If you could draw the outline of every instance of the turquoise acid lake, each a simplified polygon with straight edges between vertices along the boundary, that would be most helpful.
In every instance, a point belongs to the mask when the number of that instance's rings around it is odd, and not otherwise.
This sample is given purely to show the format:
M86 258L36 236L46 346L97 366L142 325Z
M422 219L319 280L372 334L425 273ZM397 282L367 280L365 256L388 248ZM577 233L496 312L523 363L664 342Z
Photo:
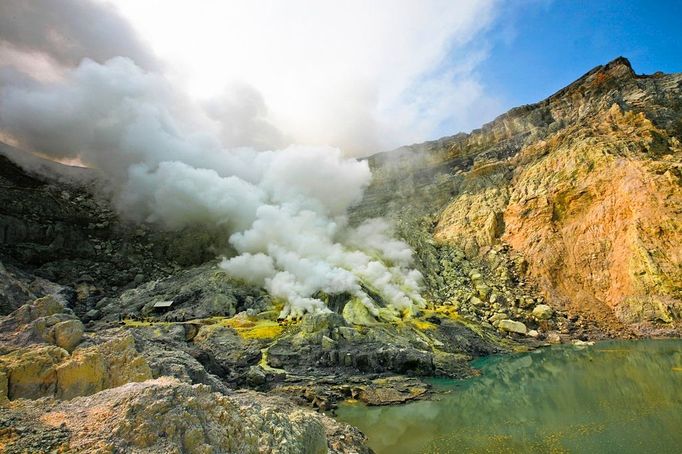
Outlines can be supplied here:
M590 346L557 346L528 353L484 358L473 363L482 375L466 380L433 380L436 396L432 400L391 407L375 407L346 403L338 409L337 418L358 427L368 436L369 444L378 454L427 453L682 453L682 340L607 341Z

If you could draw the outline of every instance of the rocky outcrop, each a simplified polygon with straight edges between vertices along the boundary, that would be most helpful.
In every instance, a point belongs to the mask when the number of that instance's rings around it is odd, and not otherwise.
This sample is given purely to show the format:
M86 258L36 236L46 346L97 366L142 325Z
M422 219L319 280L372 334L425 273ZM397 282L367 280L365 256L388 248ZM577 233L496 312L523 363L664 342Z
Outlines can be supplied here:
M507 346L491 331L488 338L477 333L458 320L433 314L432 319L435 323L413 320L390 323L374 321L372 325L348 323L336 313L308 315L297 330L293 330L279 338L267 348L264 360L269 366L299 375L305 370L318 369L320 373L336 373L345 370L352 374L363 373L367 374L386 373L396 374L464 376L469 372L465 362L471 357L503 350ZM438 360L441 354L456 354L444 369Z
M111 387L116 387L132 381L141 381L151 378L151 368L135 348L135 341L131 334L121 330L109 330L103 333L84 336L84 326L55 295L49 295L22 306L11 314L0 319L1 340L0 371L2 384L0 391L4 392L0 398L12 400L22 398L34 399L49 396L65 399L92 394Z
M185 268L164 279L151 280L145 283L125 291L116 297L109 297L100 299L95 307L98 313L98 318L107 321L117 321L121 318L150 317L160 321L185 321L216 316L233 316L237 313L248 310L253 314L271 307L270 298L264 290L247 285L232 278L219 268L213 260L201 266ZM159 308L154 306L161 302L168 302L170 306Z
M65 305L66 301L58 292L31 301L1 319L0 392L0 446L4 452L186 452L190 453L223 452L368 453L363 435L355 429L296 405L289 399L243 391L235 394L225 383L232 377L247 376L245 371L239 372L240 365L245 368L261 359L261 346L281 331L276 322L264 321L265 330L244 315L235 318L213 317L202 323L148 322L135 321L130 326L112 327L103 322L96 332L84 332L82 323Z
M57 386L57 365L65 360L68 356L67 351L55 346L38 346L34 347L21 348L0 357L0 369L6 378L6 387L7 393L5 397L9 399L28 398L37 398L47 396L52 396L58 393Z
M152 377L151 370L146 360L136 351L134 338L128 333L120 332L107 333L107 339L90 347L77 349L65 362L57 367L58 397L64 399L90 394L105 389L117 387L127 383L143 381Z
M24 346L36 343L49 343L67 350L73 350L81 341L84 330L83 325L70 309L64 307L63 299L56 295L51 294L37 299L22 306L7 316L0 318L0 339L2 343L2 349L8 350L15 346Z
M35 281L40 278L76 289L74 311L83 316L102 296L116 296L124 290L154 279L165 277L188 265L198 265L215 257L212 247L217 245L226 250L220 240L226 241L227 236L218 234L205 227L194 226L179 232L164 232L153 226L120 218L106 198L99 195L103 190L97 183L92 170L65 166L33 157L0 142L0 257L5 264L15 265L30 275L29 279ZM8 306L3 300L3 292L27 291L13 286L4 290L0 280L0 315L5 315L17 308ZM105 181L107 176L99 176L98 180Z
M125 292L117 298L103 298L96 306L103 318L92 325L106 328L120 323L133 333L142 353L160 376L171 370L181 379L192 376L194 382L205 383L219 390L212 376L236 386L250 385L263 389L279 385L285 376L289 386L296 377L324 376L341 373L345 376L368 373L464 376L470 372L465 363L470 357L513 348L502 341L492 325L478 332L454 314L447 312L426 311L420 315L403 319L381 309L376 316L369 313L364 305L349 295L319 296L329 300L334 312L323 314L307 314L299 321L277 320L279 310L271 299L259 289L249 287L230 278L212 263L198 267L186 269L167 279L150 282ZM153 305L160 300L173 303L157 311ZM449 362L441 360L448 355L455 355L456 360ZM200 363L209 375L202 374L195 366ZM423 321L430 317L433 322Z
M370 157L376 179L355 214L357 218L380 213L400 219L406 237L419 251L429 249L413 239L415 226L422 222L436 249L450 249L480 267L485 286L512 296L504 288L525 284L526 296L546 303L618 337L628 332L674 332L682 315L682 146L682 74L637 76L626 59L621 58L595 69L543 102L513 109L478 130ZM442 255L433 261L421 259L429 287L436 299L447 299L447 293L468 283L448 278L452 285L441 285L437 279L447 271Z
M122 452L137 453L162 452L207 453L231 452L248 453L368 453L368 449L363 446L364 438L360 432L309 410L297 408L282 399L273 398L266 400L254 393L227 396L213 392L205 385L187 385L169 377L129 384L65 402L44 399L38 402L19 401L0 411L0 421L14 420L22 422L0 432L0 443L7 452L59 452L88 453ZM19 426L24 434L16 433Z
M63 399L86 395L134 381L142 381L152 377L151 371L146 361L135 351L132 337L128 334L122 334L100 344L77 349L71 354L62 348L50 345L33 345L16 349L0 357L0 370L6 378L6 397L11 400L22 398L35 399L47 396L53 396Z
M0 262L0 314L6 315L17 309L24 304L32 301L37 298L51 294L58 294L63 288L56 284L47 280L25 272L5 263Z
M593 313L595 317L616 315L618 320L628 325L643 322L669 323L681 319L682 245L682 189L678 175L682 149L677 138L656 127L643 113L625 112L615 103L611 108L597 115L589 125L569 128L554 135L548 143L526 148L518 158L526 161L511 182L514 193L504 213L506 230L501 238L525 256L529 263L529 275L537 282L551 301L565 306L576 312Z

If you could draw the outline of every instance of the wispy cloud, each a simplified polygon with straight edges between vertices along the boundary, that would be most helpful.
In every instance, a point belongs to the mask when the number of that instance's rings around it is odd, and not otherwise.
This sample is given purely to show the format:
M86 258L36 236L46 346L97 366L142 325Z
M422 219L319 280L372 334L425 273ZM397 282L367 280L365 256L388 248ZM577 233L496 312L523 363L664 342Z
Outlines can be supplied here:
M56 63L65 66L74 66L79 64L83 58L89 58L101 63L116 56L125 56L134 60L138 66L148 69L157 68L158 62L145 44L141 42L131 25L110 3L74 0L3 0L0 4L0 48L5 55L16 55L18 51L30 54L37 58L50 58Z
M6 0L0 6L0 55L5 66L15 66L42 80L56 79L65 67L76 66L85 56L101 63L114 56L130 57L138 66L163 72L165 77L208 106L212 117L227 134L226 145L274 148L289 143L339 146L349 155L361 155L476 127L499 110L497 99L485 90L476 72L478 63L486 58L486 33L496 19L497 1L390 0L333 2L306 0L252 2L248 1L211 2L114 0L113 4L96 1L56 0ZM251 125L238 124L239 131L251 128L254 134L237 137L229 133L233 123L243 123L240 113L246 113Z
M452 133L471 128L488 118L496 100L484 90L476 74L476 64L485 54L485 33L496 18L496 1L382 0L369 2L357 0L339 2L306 0L253 2L249 1L209 2L200 8L189 2L116 0L123 12L162 58L173 63L176 78L183 80L189 92L199 97L213 97L227 82L236 80L250 85L263 96L270 120L294 142L341 146L344 151L357 154L371 152L429 138L444 131ZM164 21L158 21L159 10L163 10Z

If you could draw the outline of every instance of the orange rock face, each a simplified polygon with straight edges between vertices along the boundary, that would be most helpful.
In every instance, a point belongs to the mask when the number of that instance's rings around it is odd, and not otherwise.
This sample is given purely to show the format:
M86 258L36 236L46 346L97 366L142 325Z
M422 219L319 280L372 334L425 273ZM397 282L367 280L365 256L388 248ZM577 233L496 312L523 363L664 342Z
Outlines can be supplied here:
M615 333L648 332L649 328L678 329L682 315L682 74L637 76L625 59L620 58L606 65L597 67L578 80L540 103L516 108L469 134L461 134L371 157L375 180L358 212L393 216L402 222L410 216L424 216L432 226L429 233L437 246L454 247L471 261L491 271L486 276L488 286L505 294L515 285L538 292L552 307L582 316ZM435 295L448 285L447 267L423 261L426 280L440 283ZM497 280L501 251L518 266L519 279ZM421 243L412 241L418 252ZM405 210L405 206L425 208Z
M682 281L682 225L679 220L682 209L682 194L679 175L681 150L678 141L653 125L643 114L624 113L616 104L601 116L597 124L575 126L523 150L511 163L516 165L509 189L511 199L503 212L504 232L501 239L523 254L529 265L529 274L539 285L549 300L575 311L607 318L611 315L628 324L649 321L670 322L681 317L680 288Z

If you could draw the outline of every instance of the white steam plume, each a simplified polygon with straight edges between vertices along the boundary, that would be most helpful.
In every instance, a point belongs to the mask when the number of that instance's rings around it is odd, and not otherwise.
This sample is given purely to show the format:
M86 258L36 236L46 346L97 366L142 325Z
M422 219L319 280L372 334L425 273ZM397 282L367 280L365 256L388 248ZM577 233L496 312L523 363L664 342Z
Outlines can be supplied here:
M36 82L16 74L4 78L0 91L0 132L26 148L58 158L77 158L106 174L113 185L116 204L125 216L159 223L173 229L193 224L220 225L230 232L229 241L240 255L224 260L221 266L232 275L266 288L274 296L287 300L282 316L298 316L306 312L327 311L324 302L314 297L320 291L332 294L347 292L362 301L374 314L378 310L364 288L378 293L396 313L424 303L419 294L420 274L411 269L412 255L408 245L393 238L389 224L375 219L354 228L348 225L346 211L360 199L371 178L367 162L344 158L338 149L291 146L279 151L258 151L248 148L225 149L225 128L216 128L211 116L176 93L163 77L143 71L127 58L114 58L103 65L87 59L58 82ZM240 124L254 135L253 128L263 127L265 134L273 134L272 126L262 121L262 108L248 109L240 102ZM254 122L243 116L252 111ZM258 97L234 97L258 101ZM237 129L228 134L245 134ZM229 117L229 111L218 114Z

